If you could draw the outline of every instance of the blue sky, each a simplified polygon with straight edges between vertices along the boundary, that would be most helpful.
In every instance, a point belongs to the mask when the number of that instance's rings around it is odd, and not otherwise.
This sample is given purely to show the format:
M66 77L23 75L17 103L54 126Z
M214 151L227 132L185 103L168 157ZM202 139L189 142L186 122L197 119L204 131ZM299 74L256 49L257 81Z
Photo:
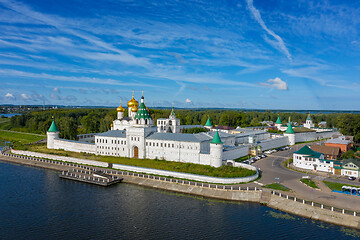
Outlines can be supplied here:
M100 0L24 1L0 0L0 104L42 104L118 106L120 99L127 103L133 90L138 100L143 90L148 107L170 107L173 102L176 107L209 107L234 108L289 109L360 110L360 59L360 1L288 1L258 0L226 1L218 0L188 1L106 1Z

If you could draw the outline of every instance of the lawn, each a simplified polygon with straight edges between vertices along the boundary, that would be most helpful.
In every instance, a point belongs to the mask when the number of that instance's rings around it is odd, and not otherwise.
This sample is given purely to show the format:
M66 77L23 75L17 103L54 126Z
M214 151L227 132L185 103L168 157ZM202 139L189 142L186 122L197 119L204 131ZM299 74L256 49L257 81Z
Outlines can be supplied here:
M38 141L46 138L46 135L42 135L23 133L15 132L11 132L0 130L0 139L14 143L14 145L22 144L26 144Z
M278 190L285 191L289 191L290 189L281 184L277 183L273 183L271 184L270 184L262 186L262 187L267 188Z
M354 187L358 188L359 186L352 185L348 184L339 183L326 181L322 181L332 190L342 191L342 186L347 186Z
M40 144L34 145L19 146L15 149L19 149L57 155L100 161L104 162L135 166L149 168L153 168L163 170L180 172L217 177L231 178L252 176L252 175L256 174L256 171L250 170L243 168L228 166L224 166L217 168L205 165L186 163L166 161L162 160L144 159L138 159L122 157L108 156L102 156L91 154L83 153L79 153L61 150L47 149L45 144Z
M300 179L300 181L310 187L315 189L319 189L315 183L315 182L310 179Z

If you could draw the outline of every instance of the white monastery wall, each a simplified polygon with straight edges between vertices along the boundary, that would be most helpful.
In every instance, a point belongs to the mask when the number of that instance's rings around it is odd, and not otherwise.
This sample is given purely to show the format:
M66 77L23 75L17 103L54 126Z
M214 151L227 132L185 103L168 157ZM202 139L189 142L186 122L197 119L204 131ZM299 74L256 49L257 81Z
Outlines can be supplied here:
M108 167L108 163L104 162L89 160L82 159L70 157L54 155L28 151L17 150L11 149L12 153L22 155L34 157L50 159L62 161L75 163L79 164L83 164L101 167Z
M250 165L246 166L240 166L242 167L256 171L256 174L252 176L240 178L221 178L205 176L186 173L175 172L169 171L146 168L125 165L117 164L113 164L112 167L116 169L141 173L151 174L165 176L174 177L184 179L194 180L204 182L214 183L231 184L246 182L252 181L258 178L258 172L256 167ZM27 151L17 150L12 149L12 153L22 155L34 157L50 159L69 162L94 166L103 167L108 167L108 163L97 161L88 160L68 157L41 153ZM252 166L254 168L248 168Z
M240 157L245 156L249 154L249 147L248 145L245 145L241 146L235 147L228 149L227 149L223 151L223 155L222 159L225 160L232 160Z
M258 172L254 166L255 169L251 169L256 171L256 174L252 176L240 178L221 178L205 176L186 173L175 172L162 170L138 167L131 166L118 164L113 164L113 168L128 171L150 174L165 176L174 177L183 179L187 179L199 181L204 182L215 183L232 184L236 183L247 182L255 180L258 176Z
M289 141L288 137L284 136L280 136L282 137L278 137L265 140L262 141L257 145L261 146L262 150L267 150L284 146L289 145Z
M68 151L79 152L83 152L95 154L96 152L96 148L95 144L78 142L79 141L75 141L60 139L54 139L54 149L62 149Z

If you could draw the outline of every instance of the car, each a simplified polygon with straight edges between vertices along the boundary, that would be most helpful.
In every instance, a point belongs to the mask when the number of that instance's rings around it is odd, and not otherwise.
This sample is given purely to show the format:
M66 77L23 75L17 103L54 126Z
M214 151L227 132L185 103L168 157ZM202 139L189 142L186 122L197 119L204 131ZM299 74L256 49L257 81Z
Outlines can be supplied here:
M261 158L258 156L255 157L256 160L260 160Z
M348 180L354 181L356 178L351 176L347 178L349 179Z
M260 156L263 158L267 157L267 155L263 154Z
M242 163L246 164L250 164L251 163L247 160L243 161Z

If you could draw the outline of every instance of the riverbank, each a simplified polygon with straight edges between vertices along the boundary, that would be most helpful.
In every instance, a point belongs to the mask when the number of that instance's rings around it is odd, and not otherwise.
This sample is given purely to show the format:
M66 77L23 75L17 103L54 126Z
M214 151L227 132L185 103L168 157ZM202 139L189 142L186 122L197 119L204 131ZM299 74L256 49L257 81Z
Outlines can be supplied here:
M273 191L257 188L250 188L245 185L241 187L201 183L147 175L114 170L108 169L109 173L119 175L124 179L123 182L133 184L154 188L170 191L218 199L234 201L245 201L261 203L273 208L300 216L343 226L360 229L360 220L359 213L350 212L349 210L332 209L327 206L299 199ZM8 156L0 155L0 160L10 162L60 171L64 171L75 168L92 168L90 167L76 164L57 162L51 160L37 161L32 160L28 157L21 158Z

